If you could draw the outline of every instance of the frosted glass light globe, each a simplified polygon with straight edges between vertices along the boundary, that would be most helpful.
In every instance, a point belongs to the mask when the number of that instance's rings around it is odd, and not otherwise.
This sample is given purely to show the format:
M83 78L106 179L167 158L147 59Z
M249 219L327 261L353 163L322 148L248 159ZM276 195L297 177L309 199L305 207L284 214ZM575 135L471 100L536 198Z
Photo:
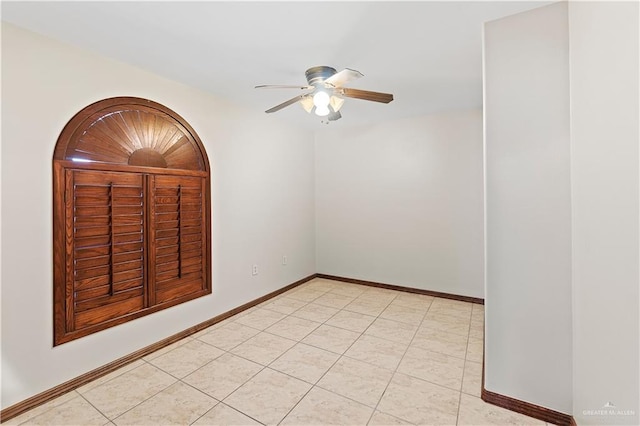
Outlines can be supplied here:
M330 102L330 95L323 91L318 91L313 97L313 101L315 106L318 108L327 109L328 106Z

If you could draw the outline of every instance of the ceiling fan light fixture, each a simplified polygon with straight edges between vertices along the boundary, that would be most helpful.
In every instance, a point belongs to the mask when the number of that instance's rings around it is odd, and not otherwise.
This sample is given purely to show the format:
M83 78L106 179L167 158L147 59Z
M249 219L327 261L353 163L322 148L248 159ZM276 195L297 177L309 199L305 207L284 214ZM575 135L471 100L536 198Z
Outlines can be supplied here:
M341 118L340 111L346 98L352 98L383 103L393 102L393 94L385 93L343 87L346 83L364 76L360 72L347 68L337 73L334 68L326 66L317 66L308 69L305 73L308 85L304 86L280 85L260 85L255 88L292 88L312 91L301 94L279 104L265 111L267 113L273 113L299 102L308 113L315 112L316 116L327 117L327 121L334 121Z
M301 105L307 113L311 113L314 107L314 102L312 97L311 96L307 96L300 100Z
M330 104L332 108L335 112L337 112L341 109L344 104L345 100L336 96L331 96L330 99Z
M330 111L327 104L327 106L316 106L315 113L317 115L322 117L326 116L330 114Z
M330 121L335 121L341 118L342 116L340 112L336 111L329 114L327 118L329 122Z
M327 115L328 113L328 107L330 103L330 97L328 93L324 91L319 90L314 94L313 98L313 102L316 107L316 108L320 108L323 110L327 109Z

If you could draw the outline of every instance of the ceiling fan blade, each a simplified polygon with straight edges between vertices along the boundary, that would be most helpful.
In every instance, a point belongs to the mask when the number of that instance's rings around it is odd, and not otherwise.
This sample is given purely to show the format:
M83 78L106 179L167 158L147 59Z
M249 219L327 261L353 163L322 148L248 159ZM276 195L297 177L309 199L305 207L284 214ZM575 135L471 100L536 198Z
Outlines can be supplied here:
M308 96L308 94L302 94L288 100L265 111L267 113L271 113L276 112L299 101L300 101Z
M343 86L347 82L363 77L363 74L358 71L347 68L327 78L324 82L325 86L338 88Z
M339 88L350 81L363 77L363 74L356 70L346 68L343 70L334 74L325 80L324 81L325 87Z
M258 85L254 88L261 89L265 88L270 89L298 89L303 90L314 89L314 87L312 86L290 85Z
M350 88L341 88L340 93L342 96L359 99L378 102L384 103L388 103L393 101L393 95L391 94L362 90Z

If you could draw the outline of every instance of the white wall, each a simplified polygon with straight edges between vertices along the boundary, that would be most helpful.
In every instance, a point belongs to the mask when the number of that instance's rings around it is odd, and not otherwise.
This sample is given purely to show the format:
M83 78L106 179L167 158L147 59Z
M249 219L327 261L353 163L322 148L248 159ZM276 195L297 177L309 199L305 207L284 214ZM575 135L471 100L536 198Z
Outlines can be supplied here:
M486 320L485 349L485 389L566 413L572 412L571 236L569 114L569 79L567 3L559 3L487 23L484 30L486 199Z
M366 127L340 129L339 124L316 134L316 203L317 269L321 273L483 298L482 115L480 109L462 112L389 121Z
M259 112L249 112L202 92L121 63L71 47L3 23L2 30L2 395L3 408L93 369L315 272L314 213L314 151L313 134L276 123L278 119ZM87 104L111 96L137 96L160 102L183 116L199 134L207 150L212 168L213 294L60 346L52 349L52 156L57 137L68 120ZM259 265L259 274L252 278L250 266L255 263ZM288 266L281 266L281 257L288 254Z
M637 2L618 3L608 2L570 2L569 9L571 79L571 108L573 284L574 404L573 414L579 424L640 424L639 295L639 138L639 8ZM616 408L602 409L610 401ZM606 415L594 414L603 409Z

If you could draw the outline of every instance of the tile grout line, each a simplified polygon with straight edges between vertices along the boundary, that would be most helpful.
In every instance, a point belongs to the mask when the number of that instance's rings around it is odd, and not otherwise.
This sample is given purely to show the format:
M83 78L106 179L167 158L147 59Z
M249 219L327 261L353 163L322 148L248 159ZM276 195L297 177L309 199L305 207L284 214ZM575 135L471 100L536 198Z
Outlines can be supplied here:
M47 409L36 415L29 417L17 424L14 426L21 426L26 424L30 421L51 411L59 406L53 406ZM75 389L69 393L75 392L77 395L72 398L59 405L63 405L82 395ZM9 420L9 422L14 420L28 413L37 409L43 406L40 406L19 415ZM65 394L59 397L59 398L64 396L69 394Z
M329 368L321 375L309 389L283 417L278 423L278 425L282 423L287 417L300 403L313 389L317 387L327 391L327 390L318 386L317 385L327 373L341 359L343 355L337 354L335 355L339 355ZM341 312L341 308L339 310L321 324L323 325L327 325L326 322L328 321L340 312ZM356 338L349 347L350 347L358 340ZM343 352L345 352L350 348L348 348ZM323 349L322 347L317 349ZM327 351L333 353L335 352L329 351ZM362 336L362 333L359 335ZM302 343L301 341L298 343ZM316 346L310 345L314 347Z
M423 318L416 330L412 339L406 349L404 354L394 372L394 376L396 372L402 374L406 373L401 373L397 371L404 358L417 334L426 319L428 314L431 310L432 305L435 300L440 298L433 297L432 301L428 309L423 316ZM460 397L459 396L458 413L460 409L460 403L462 394L462 390L456 390L446 386L426 380L422 378L416 377L410 374L406 374L409 376L446 389L453 390L459 393ZM465 346L465 358L461 360L466 361L466 357L469 338L468 332L467 334L466 339L467 342ZM427 350L427 352L437 353L437 354L458 359L462 359L460 358L449 355ZM449 315L445 316L461 319L460 317ZM463 366L463 375L462 380L464 379L464 363ZM451 333L445 332L450 334L459 335L456 333ZM472 306L472 312L474 303L470 303ZM430 329L432 327L424 327ZM443 314L438 313L439 316ZM471 322L471 313L470 315L470 320ZM470 329L470 322L468 326ZM456 420L458 416L456 413ZM468 301L464 303L469 303ZM444 332L446 331L438 330ZM461 385L462 388L462 381Z
M343 353L336 361L325 373L318 381L317 383L321 382L320 381L326 374L338 361L344 357L351 359L346 354L353 345L363 336L365 336L367 330L374 324L377 319L381 318L380 316L393 301L397 298L397 293L384 307L380 313L376 316L375 316L373 321L361 332L359 337L352 342L352 343ZM384 395L389 384L393 377L393 372L392 375L384 390L378 400L371 413L367 421L367 425L375 413L380 400ZM322 386L318 386L319 388L337 395L344 397L353 401L371 408L371 407L367 405L353 399L321 387ZM363 315L367 315L357 312L355 312ZM374 364L366 363L372 365Z
M179 380L179 382L194 389L195 390L213 399L216 403L196 419L192 422L191 421L190 425L197 422L198 420L204 416L209 412L223 402L214 397L201 390L190 384L182 381L183 380Z
M118 418L142 404L148 400L154 397L164 391L171 386L172 386L179 381L176 377L168 373L152 364L145 360L144 361L150 366L157 369L170 376L176 379L176 381L163 388L157 392L153 394L136 404L132 407L112 418L109 417L105 414L101 412L104 416L108 418L110 422L114 422ZM129 371L132 371L139 368L143 366L141 366ZM87 399L87 402L91 403Z
M456 415L456 425L458 425L460 421L460 411L462 400L462 391L464 380L464 375L466 368L466 364L468 351L469 339L469 335L467 335L466 344L465 357L463 367L463 375L461 381L461 390L459 396L458 403L458 407ZM472 308L470 316L470 321L468 329L468 333L470 333L471 321L473 314L473 305L472 303Z
M345 353L353 346L358 339L364 335L366 331L375 321L375 320L370 323L348 347L343 351L333 363L320 377L303 396L296 403L287 413L280 421L278 424L281 424L287 417L312 390L317 387L318 388L344 398L346 398L359 404L369 407L369 406L353 399L324 388L318 385L318 384L335 365L343 358ZM324 322L322 323L326 325L326 321L327 321L345 309L339 309L338 311ZM357 299L360 296L356 296L353 300ZM372 413L375 412L375 407ZM388 306L388 304L384 307Z
M83 399L90 405L99 413L105 418L107 419L107 422L103 424L106 425L109 423L113 423L113 419L110 418L86 398L81 394L78 391L79 396ZM27 422L23 423L24 424Z
M291 315L271 310L267 311L279 313L284 316L278 320L268 326L263 330L241 323L237 322L237 320L245 316L245 314L231 321L232 322L252 329L258 331L256 334L239 343L228 350L225 350L225 353L234 356L238 357L244 360L263 367L254 374L247 378L244 382L240 384L236 387L223 398L218 401L240 413L263 424L248 414L224 402L225 400L243 386L254 378L268 367L268 365L264 365L244 357L242 355L231 352L234 348L235 349L261 333L262 332L266 332L265 330L271 326L282 320L286 318ZM185 378L208 365L223 355L221 355L213 360L199 368L188 374ZM260 309L266 309L259 306L261 305L257 305L252 308L252 311L247 314L246 315L256 312ZM291 291L299 289L300 288L294 288L278 296L281 297ZM311 302L307 302L303 307L309 304ZM207 394L215 399L218 399L208 394ZM222 348L215 347L217 348L222 350ZM232 319L233 317L228 318Z
M268 368L273 371L277 372L281 374L284 374L290 377L303 382L309 384L309 383L296 377L290 375L271 368L268 366L270 365L278 359L291 348L290 348L284 352L279 356L268 364L264 366L263 367L262 369L252 376L243 383L237 387L220 402L224 403L224 401L241 387L243 386L251 380L261 372ZM289 414L299 403L315 386L314 384L311 384L311 386L309 389L296 403L285 415L279 422L279 423L283 421ZM313 301L322 296L322 295L321 295L308 302L303 306L295 310L292 314L305 307L312 303L313 303ZM284 317L272 324L267 327L268 328L280 321L292 315L290 314L286 314L282 313L281 314L285 315ZM226 404L225 404L239 412L253 419L254 418L245 413L237 409L230 405ZM337 314L337 312L320 324L322 325L336 314ZM245 358L238 354L234 354L230 352L229 351L230 354L246 359L246 358ZM242 342L231 349L234 349L244 343L244 342ZM259 330L259 332L263 332L267 333L266 328L263 330ZM302 343L299 339L296 343ZM322 294L326 294L330 291L327 291ZM251 327L244 324L240 324L248 327ZM287 293L286 291L282 296L286 295ZM256 361L249 360L248 361L256 363L254 362ZM249 341L252 337L246 340L245 341ZM289 290L289 291L293 291L297 289L291 289L293 290ZM311 332L307 334L310 334L314 331ZM295 317L293 318L299 318L297 317L293 316ZM262 364L257 363L257 364L261 365ZM319 326L315 328L319 328ZM288 340L292 340L294 339L290 339ZM292 347L296 345L294 343L294 345Z
M317 387L324 390L335 394L335 392L323 388L317 385L328 372L341 358L346 357L344 358L354 359L345 354L348 352L348 351L353 345L357 341L366 334L366 332L377 319L383 319L397 323L407 325L412 325L412 324L399 321L393 319L385 318L381 316L387 308L391 305L398 295L396 291L390 294L395 294L395 296L386 303L380 312L380 313L375 316L355 311L349 311L348 309L344 309L351 303L352 303L361 297L366 291L360 293L359 295L354 297L350 296L348 297L353 297L351 302L345 305L341 308L336 308L332 306L329 306L318 304L315 305L331 308L334 309L338 309L336 313L335 313L330 317L321 323L319 324L329 325L325 323L329 320L343 311L360 314L361 315L370 316L374 319L360 334L342 354L338 354L339 356L338 358L332 365L321 377L321 378L316 381L316 384L312 384L312 388L303 396L285 416L286 417L298 404L313 388L313 387ZM402 361L415 337L426 316L428 312L431 307L431 305L436 298L432 297L429 307L422 316L420 323L416 328L413 334L412 338L405 349L403 356L394 370L394 375ZM305 306L307 306L315 302L319 298L327 294L331 293L331 289L329 289L321 294L321 295L309 301ZM315 347L319 349L326 350L325 348L320 348L311 344L302 342L301 340L298 340L297 343L307 344L307 345ZM336 394L342 397L349 399L357 403L362 404L361 402L352 399L339 394ZM363 362L373 366L381 368L377 365L355 359L357 361ZM441 314L446 316L460 319L460 317L453 315ZM298 309L290 314L284 314L285 316L289 316L293 314L304 307L304 306ZM382 395L373 411L371 417L375 412L377 407L382 397ZM378 337L379 338L391 342L396 343L400 343L393 341L389 340L382 337ZM281 319L267 328L268 328L280 321L282 321L284 318ZM281 297L287 297L285 292ZM269 333L266 329L261 331ZM339 293L334 293L339 295L346 296ZM296 377L289 376L297 379L302 380ZM312 331L305 336L305 337L312 333ZM345 329L349 331L353 332L353 330ZM386 384L388 388L390 382ZM468 340L468 332L467 334L467 342ZM275 361L274 359L269 365ZM464 366L463 368L463 375L464 373ZM366 298L361 300L367 300ZM415 309L411 307L407 307L413 309ZM441 386L437 384L433 383L436 385ZM336 328L341 328L340 326ZM320 327L318 326L316 329ZM285 354L283 353L281 356ZM277 359L281 357L275 358ZM466 347L465 350L466 353ZM386 386L385 389L386 392Z
M143 357L139 359L143 364L123 372L96 386L99 387L116 379L128 373L141 367L145 364L157 369L177 380L168 386L150 396L112 419L99 409L92 403L77 389L71 391L77 395L60 405L63 405L78 397L80 397L95 409L99 413L108 420L108 423L116 419L125 413L130 411L141 404L154 397L176 383L181 382L189 386L210 397L211 396L192 386L187 383L182 381L182 379L166 371ZM190 341L199 340L200 342L216 348L226 352L228 352L213 345L209 344L191 336L187 336L182 339L186 342L177 346L155 358L159 358L179 348ZM57 405L50 408L35 416L25 419L25 421L20 423L21 425L49 412L58 407ZM191 374L223 355L223 353L187 375ZM90 392L92 389L86 392Z
M378 400L374 409L367 423L368 425L374 417L376 411L378 411L378 407L380 403L384 397L387 391L389 386L393 380L394 377L404 358L410 347L424 320L432 304L434 299L433 298L430 302L429 306L422 316L420 323L416 328L411 339L407 345L394 370L393 371L390 379L385 387L385 388ZM409 421L404 419L400 419L404 421ZM391 415L395 418L396 416ZM383 414L388 414L387 412Z
M316 387L361 405L371 408L369 405L324 388L318 385L334 366L344 358L357 361L375 367L391 371L391 377L387 383L372 412L367 423L372 420L394 376L398 371L417 335L427 318L429 312L447 317L460 319L459 315L453 315L432 311L434 301L439 297L430 296L431 300L427 309L423 314L400 358L393 370L385 368L367 361L359 360L346 354L365 335L396 344L401 344L399 342L375 335L366 334L369 329L380 319L398 324L414 326L415 324L384 317L384 314L403 292L396 290L386 290L382 291L355 284L349 284L350 288L364 289L356 295L352 292L346 294L336 291L343 287L339 285L333 285L324 291L318 290L318 285L308 289L319 294L312 299L302 300L288 296L288 292L304 291L305 287L298 287L283 293L269 303L257 305L249 312L244 315L230 317L210 327L208 331L197 336L186 336L183 343L150 360L141 357L142 364L138 366L115 376L97 386L101 386L114 380L129 372L136 370L146 364L175 379L175 381L127 410L119 414L112 419L107 416L93 404L81 393L74 389L75 395L70 401L79 396L110 422L124 415L177 383L182 383L217 402L208 410L193 422L196 422L214 408L221 404L256 421L253 417L223 402L227 398L266 369L282 374L310 385L309 389L284 416L280 421L281 423L287 417L312 390ZM234 389L220 401L214 397L183 380L227 354L235 356L261 366L258 371ZM311 383L287 373L275 369L270 366L298 344L307 345L333 354L338 357L315 382ZM194 340L221 351L221 353L181 378L154 364L154 360L169 354ZM265 365L258 363L233 352L232 351L261 333L267 334L291 341L293 345ZM355 338L343 352L337 353L302 341L323 325L330 327L334 327L357 334ZM255 330L256 334L239 343L227 350L213 344L199 339L222 327L225 322L242 326ZM300 338L285 337L266 330L290 317L319 324ZM361 331L357 331L339 326L327 324L331 319L343 312L372 318L371 322ZM362 301L365 307L370 300L375 305L375 297L362 297L369 293L379 292L383 294L394 295L386 303L382 304L380 310L376 315L351 310L347 307L357 301ZM276 313L283 316L262 330L252 326L237 321L248 315L261 310ZM295 313L312 305L336 311L328 317L322 321L295 316ZM283 297L304 304L287 313L271 309L266 306ZM464 381L466 362L476 362L467 359L469 343L471 341L470 330L474 317L473 313L475 304L469 303L472 307L469 323L467 327L465 353L464 359L462 381ZM318 299L331 295L336 296L334 302L341 304L344 300L349 299L347 303L339 308L331 305L331 297L326 297L330 302L321 301L328 304L316 303ZM458 423L463 390L459 389L459 394L457 416ZM396 306L403 310L417 311L417 309L410 305L406 306L401 304ZM52 407L37 415L41 416L58 407ZM457 333L450 333L443 330L438 330L453 335L460 335ZM396 416L385 413L383 414L400 419ZM454 356L443 354L452 358L461 359ZM36 417L26 419L24 423ZM429 383L434 383L427 380L424 380Z
M194 370L181 378L176 376L171 373L166 371L152 363L150 359L149 361L142 359L147 363L169 375L177 379L171 386L176 383L180 382L215 400L217 403L203 414L196 419L193 423L194 423L200 418L204 416L208 412L219 404L223 404L228 407L258 422L258 423L263 424L246 413L244 413L229 405L222 402L229 396L246 383L252 379L267 367L265 366L250 377L244 382L235 388L227 395L221 400L209 394L198 388L183 380L184 379L199 370L210 364L219 358L226 354L239 357L255 364L262 365L260 364L236 354L232 353L231 351L253 337L253 336L248 339L236 345L229 350L226 350L199 340L199 338L194 338L191 340L198 340L203 343L213 347L222 351L223 353L199 367ZM181 347L183 345L180 345L165 353L160 356L163 356ZM159 393L167 389L168 387L159 392ZM147 399L149 399L158 394L156 394L151 397ZM208 332L203 335L209 334ZM136 407L132 407L132 409Z
M335 394L336 393L327 389L321 388L323 387L317 385L327 373L341 358L345 357L350 359L354 359L346 355L346 354L351 347L363 336L364 336L366 332L375 321L375 320L380 318L399 323L404 324L408 324L403 322L381 317L382 313L390 306L397 297L397 293L389 302L385 304L381 312L376 316L369 315L358 312L355 312L356 313L361 315L370 316L374 319L359 335L349 346L342 354L336 354L339 356L329 369L314 383L310 383L296 377L280 371L279 370L275 370L269 367L272 364L278 359L290 350L291 348L285 350L282 354L265 366L258 372L253 376L246 381L231 392L227 397L237 390L239 388L245 384L258 374L264 370L265 368L269 368L270 370L279 372L297 380L300 380L309 384L311 384L311 388L303 396L289 411L283 418L284 419L313 388L316 387ZM259 332L255 335L257 335L262 332L286 339L295 342L292 347L299 343L308 345L323 350L327 349L317 347L313 345L306 343L302 342L303 339L314 331L322 325L329 325L325 323L329 320L343 311L349 312L353 312L355 311L349 311L344 308L348 305L362 296L364 292L359 294L358 296L353 297L350 303L348 303L341 308L336 308L332 306L328 306L319 304L316 305L334 309L338 309L334 314L324 321L322 322L313 321L306 318L302 318L293 316L293 318L307 320L307 321L316 322L319 324L316 328L308 333L301 339L296 340L282 336L277 335L271 332L267 331L267 329L278 323L282 321L296 312L301 309L315 302L319 298L331 292L331 289L324 292L319 296L312 300L308 302L304 305L299 308L288 314L282 312L269 310L275 312L285 316L262 330L258 329L246 324L238 323L239 324L248 327L252 328ZM409 343L405 349L403 356L398 364L394 370L394 375L402 361L415 337L427 314L431 306L431 304L435 298L433 298L427 310L423 315L419 325L417 326ZM231 351L249 340L256 336L253 336L243 342L242 342L230 349L227 353L234 355L255 363L255 361L250 360L241 356L241 355L233 353ZM382 395L375 407L370 418L371 419L376 410L379 403L382 397ZM363 362L376 367L380 367L379 366L369 363L365 361L361 361L356 359L357 361ZM347 397L346 398L358 403L363 404L359 402ZM395 343L400 343L398 342L394 342L387 339L381 338L381 339L389 341ZM286 294L288 293L283 293L282 297L287 297ZM270 310L264 307L257 307L260 309L265 309ZM333 294L338 294L342 296L346 296L338 293ZM353 332L353 330L345 329L349 331ZM386 384L388 388L390 382ZM337 394L342 397L344 395ZM207 343L206 341L202 343ZM216 347L213 344L212 346ZM222 349L217 347L215 348ZM232 408L234 407L229 406ZM468 336L467 339L468 342ZM385 389L386 392L386 386ZM289 290L292 291L294 290ZM296 300L298 299L293 299ZM367 299L362 299L365 300ZM176 349L178 348L173 348ZM463 373L464 375L464 370ZM194 372L190 373L191 374ZM384 391L383 394L384 396ZM242 413L245 414L247 413Z
M264 423L263 423L252 417L221 401L217 400L217 403L203 414L201 415L195 420L188 425L192 425L197 422L208 413L220 405L222 405L244 416L248 417L253 420L259 424L264 426Z
M180 380L171 374L152 364L148 361L140 357L140 360L149 365L176 379L176 381L150 396L141 401L132 407L112 418L108 416L91 402L81 393L74 389L74 391L101 414L111 422L112 422L119 417L135 408L150 399L162 392L179 381ZM141 365L116 376L95 387L97 388L106 384L118 378L143 366ZM94 388L87 392L87 393L94 389Z

